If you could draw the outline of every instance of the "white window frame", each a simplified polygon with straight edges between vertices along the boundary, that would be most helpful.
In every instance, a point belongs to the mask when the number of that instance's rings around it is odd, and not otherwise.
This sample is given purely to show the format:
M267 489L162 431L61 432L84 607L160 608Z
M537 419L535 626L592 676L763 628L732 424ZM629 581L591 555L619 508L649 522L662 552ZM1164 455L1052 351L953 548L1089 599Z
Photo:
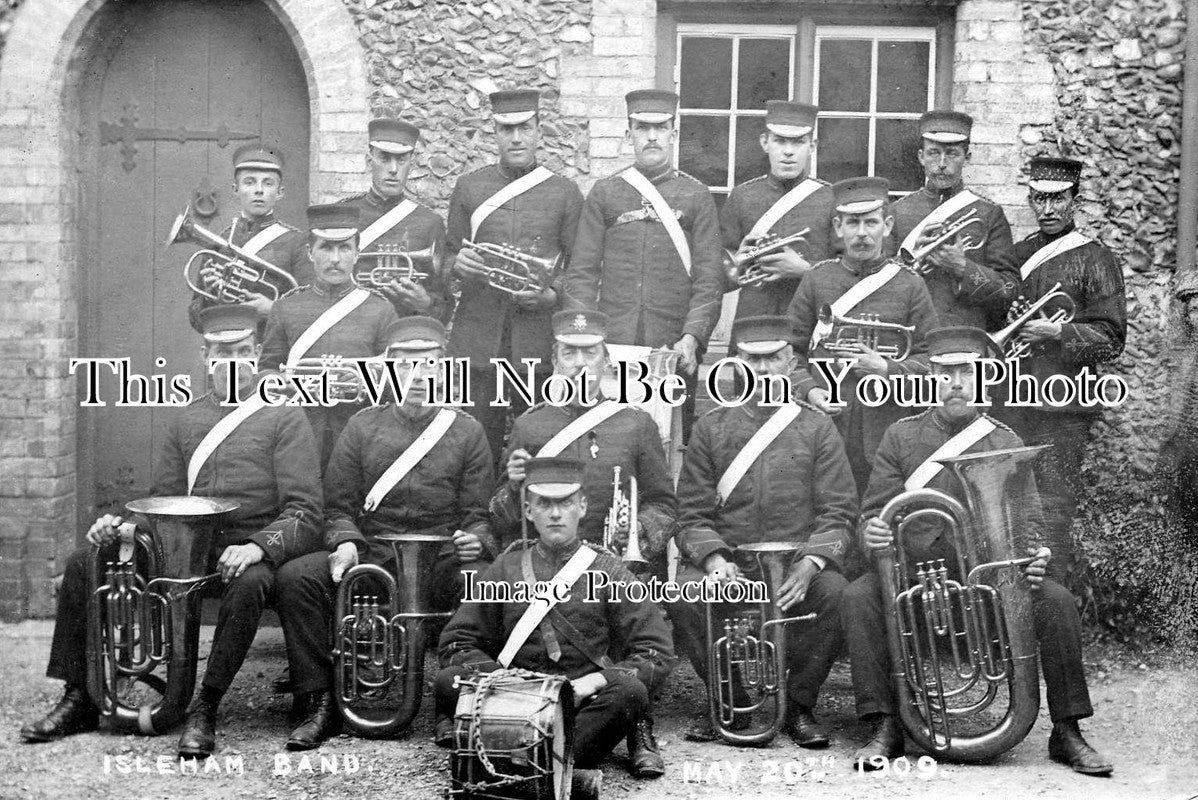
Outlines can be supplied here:
M673 72L674 91L680 94L681 78L682 38L706 38L732 39L732 60L730 74L730 108L726 110L696 109L679 107L679 132L674 141L674 164L678 163L681 138L681 115L727 118L729 126L727 176L727 184L708 186L712 192L723 194L729 193L737 181L735 172L737 121L740 116L765 116L765 109L738 109L739 59L740 41L745 38L756 39L785 39L789 42L787 92L793 98L795 90L795 62L799 29L793 25L732 25L700 23L679 23L677 26Z

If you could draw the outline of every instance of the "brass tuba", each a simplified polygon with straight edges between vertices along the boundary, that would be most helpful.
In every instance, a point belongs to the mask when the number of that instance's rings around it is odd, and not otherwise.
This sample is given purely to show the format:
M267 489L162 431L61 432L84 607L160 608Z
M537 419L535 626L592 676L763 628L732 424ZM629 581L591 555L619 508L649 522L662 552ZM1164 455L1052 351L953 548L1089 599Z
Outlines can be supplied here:
M632 572L637 573L648 569L648 562L642 555L639 543L638 503L638 487L636 475L629 475L629 487L627 495L622 491L620 466L614 466L613 471L613 497L611 506L605 519L602 544L604 548L616 553L615 538L623 519L627 519L628 533L626 545L621 559Z
M741 252L724 250L724 267L728 278L728 282L738 288L760 286L766 281L768 274L762 271L757 263L763 256L773 254L795 243L806 241L806 236L810 231L809 227L785 237L780 237L776 234L768 234L760 238L750 247Z
M822 328L828 334L817 341L813 336L811 351L821 343L827 350L835 352L853 345L862 345L875 351L880 355L896 361L905 361L913 346L915 326L880 321L875 315L864 315L860 317L836 316L830 305L826 304L820 310L817 331Z
M284 270L236 245L195 222L190 204L174 221L165 244L194 243L205 245L216 249L201 249L194 253L184 265L183 274L188 287L195 293L219 303L241 303L247 299L250 292L261 294L272 300L278 300L279 291L267 277L273 277L289 288L296 288L298 284L294 277ZM199 272L208 263L215 264L220 271L220 280L215 293L204 288Z
M1057 282L1049 291L1032 303L1027 303L1021 295L1013 304L1011 309L1017 314L1006 327L993 334L988 334L997 347L1002 350L1007 358L1021 358L1030 351L1030 345L1017 340L1017 336L1027 322L1038 313L1051 322L1059 324L1066 324L1074 320L1075 306L1073 299L1066 293L1061 290L1061 283ZM1049 317L1041 312L1047 304L1055 300L1062 304Z
M723 740L734 745L761 746L769 743L783 727L787 711L786 685L788 670L786 666L787 642L785 625L815 619L815 614L784 618L773 600L759 604L759 625L748 617L726 618L723 622L723 635L715 638L718 631L714 626L712 603L706 603L708 643L708 693L710 721ZM799 548L787 542L762 542L738 545L736 554L754 560L774 599L783 584L788 567ZM766 709L768 722L748 732L735 729L737 716L757 712ZM748 698L746 704L737 698Z
M361 286L388 287L392 282L405 278L417 283L423 283L440 270L442 258L441 248L435 240L422 250L410 251L401 250L398 245L380 245L377 250L359 253L358 259L371 259L376 263L372 269L355 273L354 279Z
M561 254L552 258L538 257L510 245L464 240L461 246L481 253L489 262L481 273L486 279L491 288L509 294L529 291L540 292L549 286L554 272L561 266L563 259Z
M993 451L939 459L952 468L966 490L965 506L944 492L928 488L908 491L893 498L879 514L894 529L894 545L875 554L886 612L888 641L900 717L908 735L921 747L938 757L965 762L990 760L1018 744L1032 728L1039 710L1037 651L1031 592L1018 570L1034 559L1016 556L1015 535L1027 528L1026 497L1033 460L1047 445ZM950 578L943 559L916 564L916 583L908 586L909 560L903 543L907 525L926 516L946 523L962 583ZM979 715L994 705L1003 684L1008 688L1004 716L991 725Z
M87 656L89 694L112 728L152 735L165 732L181 721L193 694L198 657L201 589L220 574L207 572L212 546L222 515L238 507L236 503L214 498L184 496L145 498L127 503L127 510L148 516L150 530L134 529L131 541L94 548L88 553ZM126 687L141 683L159 696L155 701L133 703L126 695ZM152 674L165 665L165 676ZM140 559L145 578L137 568Z
M417 715L421 703L426 642L425 623L432 619L450 617L450 612L430 612L433 566L438 552L450 537L430 534L400 533L379 535L376 540L390 544L395 561L395 575L378 565L360 564L347 571L339 585L335 604L334 677L334 700L348 727L362 737L383 739L404 730Z

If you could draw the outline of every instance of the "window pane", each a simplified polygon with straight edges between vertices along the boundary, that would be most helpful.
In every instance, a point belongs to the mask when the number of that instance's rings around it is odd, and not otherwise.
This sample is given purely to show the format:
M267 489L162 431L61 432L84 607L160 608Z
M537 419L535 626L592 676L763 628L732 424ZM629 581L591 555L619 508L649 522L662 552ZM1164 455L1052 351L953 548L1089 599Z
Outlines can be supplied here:
M732 38L692 37L683 37L681 43L680 66L680 90L681 106L685 108L729 109L731 102L731 66Z
M891 183L891 190L904 192L913 191L921 187L922 181L922 171L915 158L919 144L918 120L879 119L877 123L875 147L875 174L888 178Z
M817 131L818 146L816 155L818 167L818 175L822 180L833 182L847 178L866 175L868 170L868 141L869 123L867 119L833 119L819 119Z
M858 40L837 40L823 39L820 44L819 83L819 106L826 111L869 112L871 42Z
M738 81L738 96L737 105L739 109L763 110L768 99L789 99L790 57L790 41L778 39L742 39L740 43Z
M709 186L726 186L728 182L728 137L729 119L722 117L682 116L680 125L679 168Z
M768 160L759 143L760 134L765 131L765 118L761 116L749 117L740 115L737 119L736 142L735 169L734 183L738 184L747 180L768 173Z
M878 85L877 112L896 112L921 113L927 110L930 42L878 42Z

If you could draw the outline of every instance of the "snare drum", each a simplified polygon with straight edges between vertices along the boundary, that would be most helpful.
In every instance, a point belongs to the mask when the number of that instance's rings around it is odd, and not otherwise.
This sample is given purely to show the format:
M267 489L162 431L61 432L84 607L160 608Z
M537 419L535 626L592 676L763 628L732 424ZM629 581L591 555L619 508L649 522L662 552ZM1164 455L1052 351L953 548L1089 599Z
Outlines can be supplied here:
M572 692L565 677L512 669L481 674L471 679L459 678L460 692L455 714L454 749L450 758L451 783L449 796L453 798L490 798L532 800L569 800L573 767L572 743L574 708Z

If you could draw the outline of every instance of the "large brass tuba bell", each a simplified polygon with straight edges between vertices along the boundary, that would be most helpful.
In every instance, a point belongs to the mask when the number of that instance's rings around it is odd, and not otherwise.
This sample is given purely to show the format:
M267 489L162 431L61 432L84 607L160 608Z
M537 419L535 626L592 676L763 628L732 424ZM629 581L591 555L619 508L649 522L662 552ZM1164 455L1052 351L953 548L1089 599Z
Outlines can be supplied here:
M131 542L114 543L91 549L86 560L89 585L87 632L88 693L114 729L160 735L181 721L193 694L198 657L199 606L203 586L220 575L206 573L217 527L224 514L238 507L236 503L216 498L181 496L145 498L127 503L127 510L150 518L149 530L135 529ZM156 701L131 704L124 695L127 687L141 683L160 695ZM152 674L165 665L165 676Z
M774 600L759 604L759 621L756 625L750 617L726 618L722 623L723 635L716 638L718 631L714 626L712 603L706 604L708 643L708 693L710 721L723 740L733 745L758 746L768 744L785 724L787 709L786 685L788 672L786 665L787 641L785 625L815 619L815 614L784 618L774 602L785 579L787 569L799 549L796 545L784 542L761 542L738 545L736 556L754 561ZM751 730L734 730L737 716L764 711L766 722Z
M450 617L450 612L431 612L434 561L449 537L429 534L401 533L379 535L376 540L390 544L395 561L395 575L378 565L360 563L345 574L338 589L335 608L334 675L334 699L349 729L366 738L385 738L404 730L418 713L422 695L426 638L425 623L432 619Z
M875 554L885 607L889 647L900 716L907 733L918 745L941 758L969 762L989 760L1017 745L1030 731L1039 710L1037 651L1030 588L1019 572L1032 558L1017 556L1015 537L1028 525L1026 497L1034 458L1047 446L1015 448L939 459L953 469L966 491L966 506L938 489L918 489L901 493L886 505L879 516L894 529L894 545ZM907 526L926 517L946 523L960 581L951 578L943 559L916 564L916 583L909 585L909 559L903 542ZM1006 709L998 721L990 724L981 714L995 704L1002 686L1006 686Z

